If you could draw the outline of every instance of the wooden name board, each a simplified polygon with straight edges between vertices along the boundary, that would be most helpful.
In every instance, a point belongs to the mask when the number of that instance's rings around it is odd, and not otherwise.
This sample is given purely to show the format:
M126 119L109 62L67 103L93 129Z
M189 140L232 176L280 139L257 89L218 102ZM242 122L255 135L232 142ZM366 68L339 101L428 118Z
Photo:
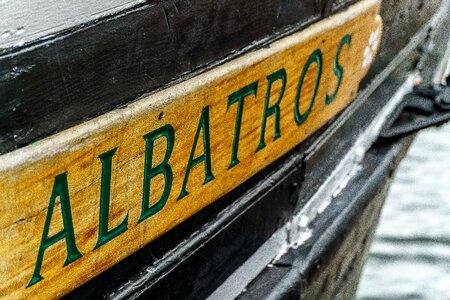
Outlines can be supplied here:
M380 0L365 0L345 11L271 44L266 48L252 52L203 74L53 136L0 157L0 295L10 298L51 298L63 295L110 267L221 197L304 140L349 104L357 95L359 83L367 71L378 47L382 24L379 14Z

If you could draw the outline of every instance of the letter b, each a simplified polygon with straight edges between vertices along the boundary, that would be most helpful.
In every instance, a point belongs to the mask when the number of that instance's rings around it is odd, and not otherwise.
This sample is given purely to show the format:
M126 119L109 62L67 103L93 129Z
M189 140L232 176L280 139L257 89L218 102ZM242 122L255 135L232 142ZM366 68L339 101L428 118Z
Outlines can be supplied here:
M173 178L173 172L168 160L169 160L173 150L175 138L174 128L169 123L145 135L144 138L146 142L144 170L143 187L142 206L141 215L138 222L140 223L161 210L165 205L170 194ZM150 205L150 193L151 179L160 174L164 176L165 182L163 193L159 201L152 205ZM158 166L153 167L152 164L154 145L155 140L161 137L165 137L167 143L167 147L164 159Z

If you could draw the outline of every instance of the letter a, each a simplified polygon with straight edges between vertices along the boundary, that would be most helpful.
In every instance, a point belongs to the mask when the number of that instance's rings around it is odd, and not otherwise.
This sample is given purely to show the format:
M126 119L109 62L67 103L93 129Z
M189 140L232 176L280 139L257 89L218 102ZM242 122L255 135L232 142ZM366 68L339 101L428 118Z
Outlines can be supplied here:
M191 169L202 162L204 162L204 168L205 178L203 184L203 186L215 178L212 172L211 152L210 145L209 117L209 105L203 108L197 130L195 135L193 144L188 162L184 179L182 186L181 192L178 198L178 200L182 199L190 193L187 190L187 184L189 177ZM201 130L203 133L203 154L195 158L194 157L195 152Z
M65 172L55 177L54 183L43 231L41 242L33 275L27 287L32 286L44 278L40 275L45 250L60 240L65 239L66 241L67 257L64 263L64 267L82 257L82 255L76 247L74 229L72 219L67 178L67 173ZM61 231L50 237L48 236L56 199L58 196L60 200L62 217L64 229Z

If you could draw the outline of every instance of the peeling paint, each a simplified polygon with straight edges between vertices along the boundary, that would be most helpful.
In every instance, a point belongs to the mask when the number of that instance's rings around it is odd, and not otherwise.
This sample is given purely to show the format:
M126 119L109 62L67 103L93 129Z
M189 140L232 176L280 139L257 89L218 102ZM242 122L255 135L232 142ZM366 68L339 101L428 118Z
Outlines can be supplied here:
M100 1L89 1L85 0L77 1L64 0L56 1L46 1L42 0L28 1L22 1L0 0L0 49L6 49L12 47L17 47L34 40L41 39L72 27L80 25L84 23L96 20L123 10L128 9L146 2L145 0L122 0Z
M311 230L310 226L313 222L329 205L341 192L347 185L352 178L360 172L362 162L366 153L372 145L377 139L380 131L389 116L402 100L405 95L411 91L416 81L420 79L419 74L411 74L386 105L363 134L361 134L353 147L347 154L340 163L307 204L298 214L293 217L292 221L285 225L286 235L288 237L275 257L274 262L278 261L290 248L296 249L311 237Z
M251 257L239 268L218 288L210 295L209 300L228 298L233 298L240 294L247 284L260 272L268 265L276 266L282 256L290 250L297 248L303 244L311 237L313 233L311 225L314 221L329 205L333 200L346 186L355 175L359 172L361 167L360 163L364 158L367 151L377 138L383 124L388 116L394 109L402 99L404 95L411 91L414 83L421 78L416 74L411 74L397 92L389 101L378 116L358 139L353 147L341 162L334 170L304 208L297 214L292 217L291 221L274 233L258 250L255 254Z

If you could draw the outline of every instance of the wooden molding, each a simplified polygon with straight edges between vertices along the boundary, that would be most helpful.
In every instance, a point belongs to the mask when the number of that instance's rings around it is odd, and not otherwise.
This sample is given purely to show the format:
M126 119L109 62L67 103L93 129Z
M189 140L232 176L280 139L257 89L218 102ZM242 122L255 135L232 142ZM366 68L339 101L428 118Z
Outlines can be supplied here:
M3 254L0 260L0 295L9 298L51 298L61 296L113 265L174 227L236 187L311 135L351 102L357 95L359 83L366 73L376 53L380 38L382 25L379 15L380 0L365 0L340 13L315 24L302 31L272 43L269 47L252 52L191 79L50 137L0 157L0 249Z

